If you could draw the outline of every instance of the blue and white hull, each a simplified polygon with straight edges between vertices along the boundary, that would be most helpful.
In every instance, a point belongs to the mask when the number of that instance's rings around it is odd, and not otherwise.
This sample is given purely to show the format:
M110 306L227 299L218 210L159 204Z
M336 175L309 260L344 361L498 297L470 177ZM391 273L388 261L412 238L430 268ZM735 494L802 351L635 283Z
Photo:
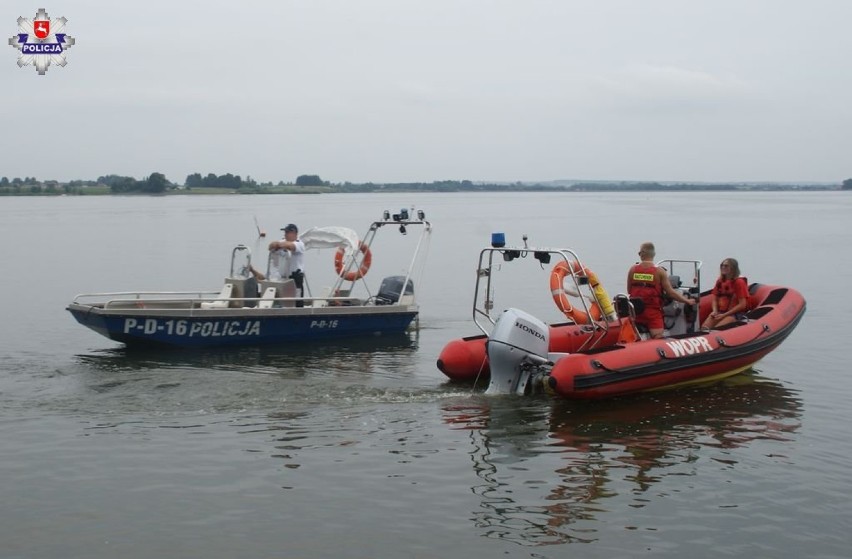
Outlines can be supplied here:
M185 312L177 310L157 310L140 309L135 311L105 309L101 307L73 303L67 307L77 321L108 338L132 346L151 346L200 347L284 344L356 337L400 334L406 331L418 314L417 307L408 305L274 309L208 309Z

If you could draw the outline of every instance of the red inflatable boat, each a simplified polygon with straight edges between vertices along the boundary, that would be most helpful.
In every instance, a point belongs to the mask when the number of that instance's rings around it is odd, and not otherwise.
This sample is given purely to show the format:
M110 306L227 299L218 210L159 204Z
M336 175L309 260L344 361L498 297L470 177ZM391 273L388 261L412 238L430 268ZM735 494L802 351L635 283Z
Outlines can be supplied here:
M701 261L666 260L657 264L669 269L673 287L687 295L701 295L699 308L669 300L664 308L666 326L664 339L650 339L636 328L630 299L623 295L616 296L614 305L602 288L587 279L590 275L572 250L491 247L481 251L478 278L488 278L487 282L477 281L473 317L484 334L450 341L439 355L437 366L450 379L458 381L489 380L488 393L508 393L525 394L542 390L564 398L585 399L603 398L650 390L714 381L746 370L776 347L793 331L805 312L806 304L802 295L793 288L753 283L749 288L749 309L743 319L711 331L701 331L698 327L711 310L711 294L700 290ZM492 272L528 252L541 263L548 263L553 255L559 260L554 271L571 283L564 289L572 295L578 295L584 310L559 308L575 322L547 325L520 309L508 308L495 318L490 315L493 305L479 305L477 301L493 301L490 293ZM682 286L678 269L692 280L692 285ZM494 262L496 256L508 253L515 258L502 257L504 263ZM553 299L564 299L556 286ZM580 293L585 289L591 292L584 298Z

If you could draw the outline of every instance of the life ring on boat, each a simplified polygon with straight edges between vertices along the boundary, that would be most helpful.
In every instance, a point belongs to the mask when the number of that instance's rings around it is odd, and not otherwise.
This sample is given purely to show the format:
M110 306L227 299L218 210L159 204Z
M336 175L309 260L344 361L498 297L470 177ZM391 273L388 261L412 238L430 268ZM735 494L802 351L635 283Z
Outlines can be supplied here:
M352 270L343 274L344 259L345 251L344 247L339 247L334 258L334 265L337 275L348 281L353 281L362 278L366 275L370 268L372 260L372 255L369 246L360 241L359 249L363 255L361 264L357 270Z
M572 262L560 261L552 269L550 279L550 288L556 306L570 319L579 324L589 324L592 320L599 321L605 316L607 320L615 320L617 316L612 301L604 288L600 283L595 273L588 269ZM590 306L591 318L584 310L572 306L563 285L564 277L570 274L587 278L590 286L593 291L595 299Z

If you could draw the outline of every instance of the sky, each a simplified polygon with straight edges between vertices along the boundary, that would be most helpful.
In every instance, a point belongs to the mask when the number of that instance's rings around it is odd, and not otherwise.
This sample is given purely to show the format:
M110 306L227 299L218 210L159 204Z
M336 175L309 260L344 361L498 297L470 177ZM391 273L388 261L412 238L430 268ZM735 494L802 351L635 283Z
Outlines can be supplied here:
M290 0L109 2L102 0L39 2L4 1L0 10L0 107L0 176L67 181L116 174L142 178L155 171L180 184L191 173L237 174L263 182L293 181L300 174L316 174L331 182L371 182L611 180L714 182L841 182L852 175L852 0ZM40 7L52 18L67 17L66 33L77 41L66 53L67 65L39 75L33 66L17 67L18 51L6 42L18 32L17 17L33 18Z

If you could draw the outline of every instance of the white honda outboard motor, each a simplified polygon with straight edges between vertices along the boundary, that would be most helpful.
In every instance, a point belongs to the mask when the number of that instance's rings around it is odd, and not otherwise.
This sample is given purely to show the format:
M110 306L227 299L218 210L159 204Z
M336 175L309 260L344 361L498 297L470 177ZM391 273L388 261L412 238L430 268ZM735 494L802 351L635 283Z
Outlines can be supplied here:
M510 308L503 312L496 322L487 342L486 347L490 370L490 382L485 394L525 394L534 367L548 362L549 328L544 322L521 310Z

